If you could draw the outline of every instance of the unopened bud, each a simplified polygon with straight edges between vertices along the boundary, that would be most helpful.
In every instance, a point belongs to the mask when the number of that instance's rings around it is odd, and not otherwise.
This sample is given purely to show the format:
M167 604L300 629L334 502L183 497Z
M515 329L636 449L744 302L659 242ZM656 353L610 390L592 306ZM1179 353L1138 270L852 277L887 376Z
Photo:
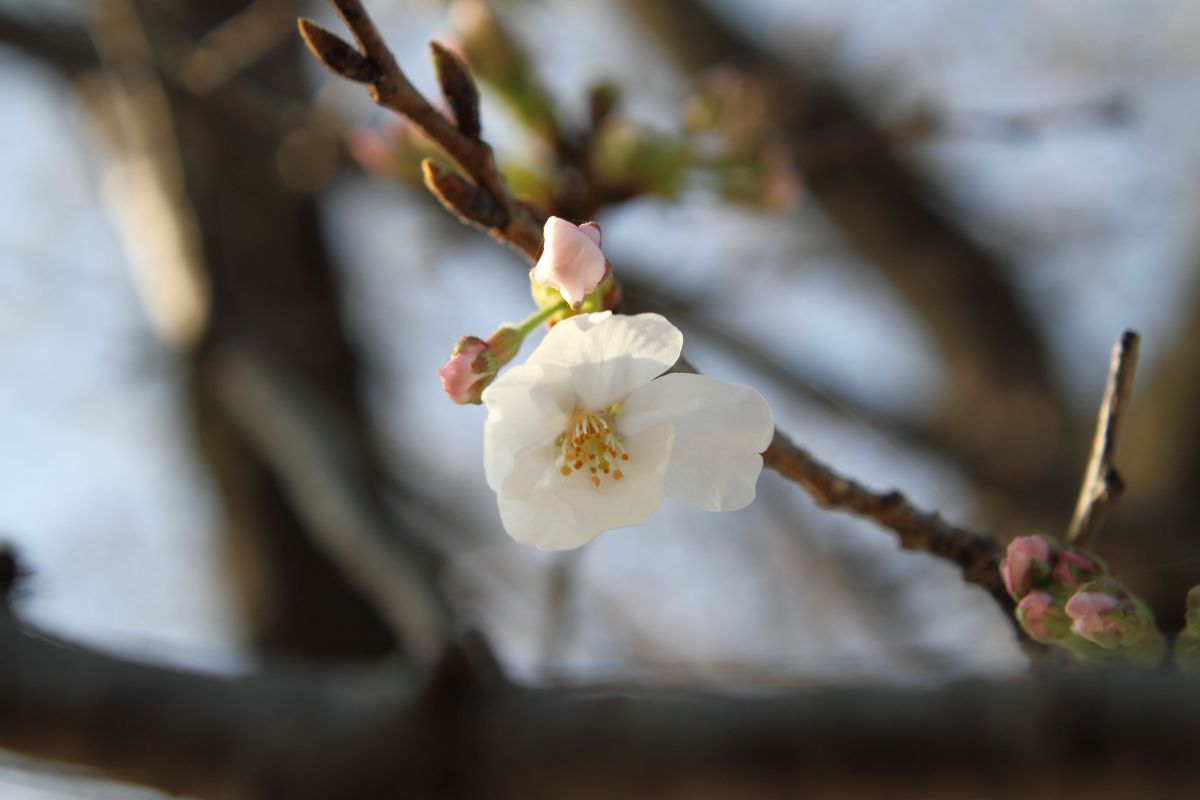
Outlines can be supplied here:
M1176 665L1182 672L1194 675L1200 675L1200 586L1191 588L1187 596L1187 608L1185 614L1185 628L1176 638L1174 645L1174 660Z
M1134 666L1149 667L1157 665L1165 653L1165 641L1158 631L1152 614L1143 601L1130 593L1115 579L1106 578L1085 583L1066 603L1065 610L1073 621L1072 632L1104 649L1113 650L1119 648L1127 661Z
M1061 602L1046 592L1031 592L1021 599L1017 607L1016 616L1023 629L1036 641L1046 644L1053 644L1061 641L1071 633L1071 620L1064 610Z
M1187 595L1185 616L1186 626L1186 630L1195 636L1200 637L1200 586L1195 586L1190 589Z
M371 83L378 79L379 71L375 64L359 52L355 47L327 29L308 19L300 18L298 22L299 31L309 49L321 64L336 74L353 81L363 83Z
M492 360L489 356L487 343L478 337L464 336L456 345L449 360L437 371L445 392L452 401L459 404L479 403L482 392L495 376L496 369L492 367Z
M608 271L607 263L600 247L601 235L599 226L592 221L578 226L558 217L550 217L545 224L543 252L531 272L533 284L556 290L572 309L579 310L588 296L598 288Z
M1002 575L1006 589L1015 600L1019 600L1029 593L1037 585L1044 582L1050 573L1053 553L1050 543L1041 536L1024 536L1013 539L1009 544L1001 567Z
M451 7L452 27L458 32L461 49L478 77L496 89L501 99L509 105L523 123L546 138L551 140L558 128L552 98L537 78L531 62L520 43L506 30L484 0L455 0Z
M473 139L478 139L481 130L480 121L479 95L467 63L458 53L435 41L430 43L436 74L444 96L453 113L456 125L463 134Z
M1106 649L1116 648L1121 638L1128 630L1128 613L1131 609L1131 604L1123 602L1121 598L1101 591L1081 591L1076 592L1067 602L1064 609L1073 621L1072 630L1078 635Z
M1083 584L1103 577L1107 571L1106 565L1097 557L1090 553L1077 549L1068 549L1057 554L1051 574L1051 580L1055 588L1068 594L1072 593Z
M1175 664L1180 671L1192 675L1200 675L1200 638L1185 631L1175 639L1173 654Z
M474 336L463 336L456 345L449 360L437 371L444 390L451 400L459 404L480 404L483 392L495 377L499 370L513 359L521 347L526 334L516 326L507 324L500 326L486 341Z

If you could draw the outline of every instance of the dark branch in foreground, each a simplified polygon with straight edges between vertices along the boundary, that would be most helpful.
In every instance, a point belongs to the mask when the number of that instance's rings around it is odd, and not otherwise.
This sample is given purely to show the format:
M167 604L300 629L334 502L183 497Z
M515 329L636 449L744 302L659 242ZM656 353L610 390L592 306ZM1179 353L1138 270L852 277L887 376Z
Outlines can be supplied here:
M215 677L141 665L59 644L3 624L0 628L0 746L22 753L92 767L116 778L203 797L309 800L396 797L479 798L686 798L782 798L837 789L840 796L907 797L1045 797L1070 787L1072 797L1123 797L1133 785L1141 796L1189 797L1200 777L1200 684L1169 676L1072 675L1036 682L976 683L937 688L810 688L753 696L646 693L622 695L520 688L481 676L471 660L455 647L420 684L393 661L371 668L314 671L285 666L243 678Z
M1074 513L1067 534L1067 540L1081 547L1088 547L1097 532L1109 507L1118 500L1124 489L1124 483L1115 465L1121 427L1130 398L1136 374L1140 340L1138 333L1127 329L1114 346L1105 393L1100 408L1092 450Z

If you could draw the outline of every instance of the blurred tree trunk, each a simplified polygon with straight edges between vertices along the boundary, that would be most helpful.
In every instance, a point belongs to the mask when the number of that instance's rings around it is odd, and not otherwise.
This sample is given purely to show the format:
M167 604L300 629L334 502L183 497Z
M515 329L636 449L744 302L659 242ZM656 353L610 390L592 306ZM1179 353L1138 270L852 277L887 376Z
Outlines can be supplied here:
M290 21L300 14L299 2L227 0L181 3L164 0L104 0L110 7L93 15L93 30L108 71L115 71L111 56L138 25L165 102L166 118L149 123L169 126L177 147L179 194L180 225L199 264L198 289L203 310L197 338L188 346L189 402L198 447L221 495L228 550L254 642L263 649L301 654L378 654L392 649L395 640L358 592L316 546L308 524L281 488L280 479L230 418L214 388L213 359L230 346L247 349L285 370L337 409L351 435L345 444L371 460L370 434L359 389L360 367L345 330L336 274L321 236L315 196L284 180L289 154L302 168L337 152L306 133L307 119L288 110L308 103L297 36L278 41L278 27L254 24L256 17ZM146 87L132 81L125 86L138 113L152 113L152 104L137 95ZM308 141L317 151L286 153L286 146ZM230 69L230 59L253 58L242 70Z

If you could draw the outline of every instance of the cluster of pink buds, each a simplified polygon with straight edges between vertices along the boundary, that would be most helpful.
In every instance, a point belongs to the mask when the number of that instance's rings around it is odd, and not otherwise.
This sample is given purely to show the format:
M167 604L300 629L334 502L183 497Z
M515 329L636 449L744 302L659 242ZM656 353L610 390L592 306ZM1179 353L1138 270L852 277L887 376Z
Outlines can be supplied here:
M1065 647L1084 663L1101 664L1123 663L1149 667L1159 664L1165 652L1165 643L1147 606L1114 579L1107 577L1106 565L1092 553L1076 548L1066 548L1042 536L1017 537L1010 543L1001 570L1006 589L1018 603L1016 615L1022 627L1034 641Z
M1063 548L1057 543L1040 535L1017 537L1010 542L1001 569L1005 587L1014 600L1019 601L1032 591L1039 590L1064 599L1086 582L1104 576L1107 572L1106 565L1092 553L1076 548Z

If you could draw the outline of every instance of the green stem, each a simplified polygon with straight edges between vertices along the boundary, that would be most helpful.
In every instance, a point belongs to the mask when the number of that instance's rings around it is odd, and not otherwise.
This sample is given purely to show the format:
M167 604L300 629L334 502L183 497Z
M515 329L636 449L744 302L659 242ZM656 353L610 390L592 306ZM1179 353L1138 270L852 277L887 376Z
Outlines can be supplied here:
M526 336L549 319L549 318L562 311L569 309L569 304L564 300L556 304L541 309L528 317L515 327L522 337Z

